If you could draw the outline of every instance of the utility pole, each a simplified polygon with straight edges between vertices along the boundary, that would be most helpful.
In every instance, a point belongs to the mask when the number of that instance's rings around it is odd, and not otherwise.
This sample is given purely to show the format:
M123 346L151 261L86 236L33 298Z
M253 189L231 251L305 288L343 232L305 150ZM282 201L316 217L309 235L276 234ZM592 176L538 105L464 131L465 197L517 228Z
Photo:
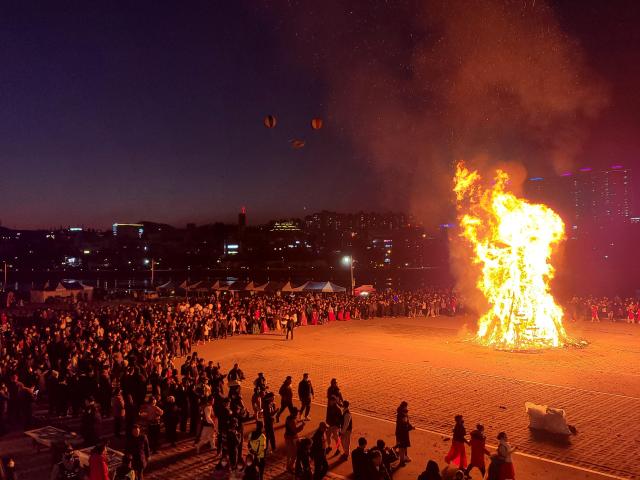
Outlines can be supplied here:
M154 285L155 267L155 261L153 258L151 261L151 287L152 289Z

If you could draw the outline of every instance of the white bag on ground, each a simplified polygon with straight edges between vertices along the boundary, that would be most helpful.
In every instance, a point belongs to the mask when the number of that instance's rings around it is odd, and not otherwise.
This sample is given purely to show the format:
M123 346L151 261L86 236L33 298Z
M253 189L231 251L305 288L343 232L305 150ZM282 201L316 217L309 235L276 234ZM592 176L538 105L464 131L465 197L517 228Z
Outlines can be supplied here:
M525 402L525 409L529 417L529 427L538 430L544 430L554 434L567 435L572 435L572 432L567 423L565 411L560 409L551 408L545 405L538 405L531 402Z

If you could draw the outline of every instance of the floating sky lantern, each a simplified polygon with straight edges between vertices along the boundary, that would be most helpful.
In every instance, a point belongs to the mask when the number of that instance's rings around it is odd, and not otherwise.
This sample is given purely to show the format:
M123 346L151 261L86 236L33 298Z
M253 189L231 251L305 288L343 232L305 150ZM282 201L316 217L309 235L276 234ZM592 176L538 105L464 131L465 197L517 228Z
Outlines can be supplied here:
M264 117L263 122L263 123L265 127L270 129L275 127L277 122L276 117L272 115L268 115Z

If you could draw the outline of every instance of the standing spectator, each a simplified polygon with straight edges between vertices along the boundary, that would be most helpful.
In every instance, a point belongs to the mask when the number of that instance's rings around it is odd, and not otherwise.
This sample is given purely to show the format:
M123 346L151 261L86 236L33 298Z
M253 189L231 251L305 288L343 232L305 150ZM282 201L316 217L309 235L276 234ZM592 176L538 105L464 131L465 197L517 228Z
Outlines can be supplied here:
M125 397L125 434L127 437L131 436L133 428L138 419L139 411L135 403L131 394L127 394Z
M367 441L363 436L358 439L358 447L351 452L352 465L353 475L354 480L366 480L366 476L368 465L368 454L366 449Z
M309 374L304 372L303 377L298 386L298 396L301 402L300 413L301 419L304 413L304 420L306 421L310 420L310 412L312 400L314 396L314 392L312 384L309 378Z
M49 416L54 416L56 412L56 408L59 402L58 396L60 380L58 371L52 369L47 372L45 376L46 388L48 399L48 412Z
M266 391L268 387L267 386L267 382L263 372L259 372L257 377L254 381L254 388L260 391Z
M274 397L273 392L268 392L263 399L263 415L265 434L267 442L267 449L270 445L272 451L275 451L276 447L274 426L274 422L275 406L273 401Z
M89 480L110 480L106 458L106 445L101 443L95 446L92 450L89 459Z
M85 406L82 413L81 424L81 431L85 441L85 445L88 446L96 445L99 440L99 435L100 415L97 406L92 398L88 398L85 402Z
M132 461L132 468L134 469L136 476L136 480L143 480L143 473L148 463L150 456L149 442L146 435L142 433L140 425L136 424L132 427L131 436L127 438L125 449L125 453L131 455Z
M448 464L452 463L460 469L466 469L467 463L465 444L468 443L466 436L466 430L464 426L464 420L462 415L455 415L455 425L453 429L452 443L449 451L445 458L445 462Z
M321 422L318 428L312 437L311 455L314 462L314 471L313 480L322 480L325 476L329 469L329 466L326 457L327 452L329 450L326 443L326 437L327 427L326 423Z
M479 469L483 479L486 471L484 455L490 456L490 452L486 448L486 437L484 433L484 425L478 424L475 430L472 431L470 435L471 459L465 473L468 477L474 467Z
M261 480L264 473L265 465L266 441L266 437L263 431L263 424L261 421L257 421L255 431L251 433L248 442L248 449L254 462L260 470L260 478Z
M304 423L298 421L297 416L298 412L296 407L293 408L285 423L285 432L284 436L285 440L287 459L287 470L293 473L294 471L295 461L297 453L298 435L304 428Z
M202 416L202 427L199 439L196 440L196 454L198 454L202 445L209 443L213 451L216 447L215 433L216 429L216 422L213 410L213 395L207 398L204 406Z
M189 380L187 377L183 377L181 381L176 388L175 392L176 404L179 410L180 416L180 432L184 434L187 430L187 422L189 417L190 407L189 403L188 390Z
M311 439L304 438L299 441L296 458L295 473L295 480L312 480L311 457L311 449L312 443Z
M22 385L18 392L19 398L20 411L22 420L22 426L24 430L28 430L31 425L32 419L33 406L33 402L35 401L37 392L35 390L33 386L28 386Z
M515 480L515 472L512 461L512 454L516 451L517 447L512 447L508 442L507 434L504 432L500 432L498 436L499 444L497 449L497 453L501 463L499 473L499 480Z
M157 401L155 397L151 396L148 401L143 407L141 411L141 417L146 421L150 448L152 453L157 453L160 445L160 421L164 412L162 409L157 406Z
M0 383L0 436L4 435L8 431L7 424L7 407L9 400L9 392L5 383Z
M405 466L407 462L411 462L411 458L408 455L408 448L411 446L410 441L410 431L415 428L410 423L408 413L408 403L403 400L397 410L396 426L395 431L396 441L399 451L400 467Z
M292 376L287 376L285 380L281 386L279 390L279 394L281 398L281 406L279 410L276 414L276 423L278 423L281 415L287 408L291 414L294 408L293 403Z
M341 436L340 440L342 445L343 451L342 459L346 461L349 457L350 452L351 438L353 427L352 420L352 416L349 410L349 403L346 399L343 403L342 421L341 432Z
M335 443L335 454L336 456L340 454L340 433L343 422L342 410L341 410L336 397L331 397L327 406L326 418L325 421L327 425L327 445L330 451L332 448L332 439Z
M112 386L108 368L103 367L99 376L97 390L97 397L102 417L106 418L110 416L112 412L111 409Z
M233 368L231 369L227 375L229 389L231 394L232 390L239 392L241 387L241 383L245 378L243 371L239 367L237 363L235 363ZM225 335L226 338L226 332Z
M237 468L238 462L242 462L242 456L243 440L238 419L236 418L232 418L228 424L228 428L226 436L227 442L227 447L229 458L229 464L232 469Z
M120 389L116 387L115 394L112 400L112 411L114 418L114 434L118 439L121 435L122 428L125 417L125 403Z
M327 391L327 400L330 401L332 397L336 397L338 405L341 405L343 401L343 397L337 382L337 379L333 378L332 380L331 378L330 386Z
M293 340L293 335L295 326L294 317L293 315L289 315L287 316L286 325L286 336L285 340L289 340L289 335L291 336L291 340Z
M177 429L179 421L179 411L174 396L169 395L166 400L163 411L164 411L163 419L165 428L165 432L167 440L173 448L176 446L177 438Z

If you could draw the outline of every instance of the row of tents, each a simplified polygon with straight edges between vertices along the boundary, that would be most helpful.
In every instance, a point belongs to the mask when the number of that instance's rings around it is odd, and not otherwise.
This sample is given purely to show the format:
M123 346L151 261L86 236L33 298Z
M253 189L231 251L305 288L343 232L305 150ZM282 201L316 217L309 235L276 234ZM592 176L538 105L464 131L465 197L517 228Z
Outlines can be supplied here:
M156 287L156 291L161 294L170 294L180 291L188 293L207 295L216 291L247 292L263 292L267 293L282 292L305 292L328 293L339 293L346 292L346 288L330 282L317 282L309 281L299 285L294 285L290 282L284 282L270 281L263 284L256 284L252 281L242 281L228 282L216 280L217 281L204 281L192 282L184 281L180 283L174 281L170 281L162 285Z

